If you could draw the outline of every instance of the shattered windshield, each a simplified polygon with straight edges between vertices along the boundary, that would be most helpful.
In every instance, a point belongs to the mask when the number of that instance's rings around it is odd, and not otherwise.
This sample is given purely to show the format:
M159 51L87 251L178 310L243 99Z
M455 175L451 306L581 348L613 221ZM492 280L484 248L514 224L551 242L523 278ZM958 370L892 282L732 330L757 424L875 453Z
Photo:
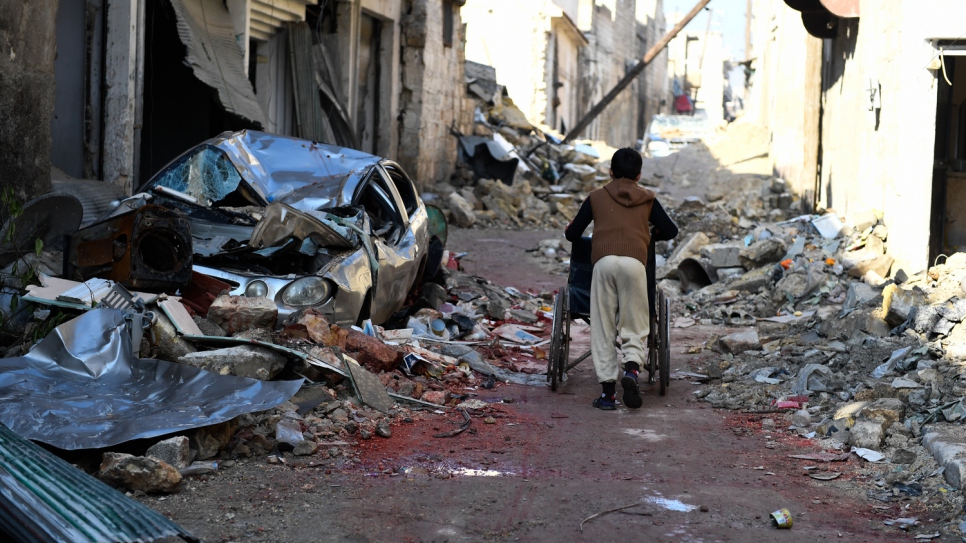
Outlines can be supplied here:
M209 205L223 200L237 189L243 180L224 152L212 146L205 145L198 148L192 153L184 156L166 170L157 176L153 185L172 189L195 198L199 204Z

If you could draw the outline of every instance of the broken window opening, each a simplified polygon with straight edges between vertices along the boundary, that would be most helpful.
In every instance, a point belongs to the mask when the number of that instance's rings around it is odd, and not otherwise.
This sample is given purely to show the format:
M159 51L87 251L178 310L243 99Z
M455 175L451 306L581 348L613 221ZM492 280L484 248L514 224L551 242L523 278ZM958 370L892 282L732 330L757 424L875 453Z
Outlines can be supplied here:
M403 172L397 168L388 164L385 168L403 203L407 213L411 216L418 208L418 201L413 184Z
M152 185L156 187L165 187L188 195L204 206L222 207L243 206L250 204L259 204L258 200L247 187L241 184L241 175L230 161L225 153L214 147L206 145L198 149L193 153L182 157L158 176Z
M443 0L442 6L443 14L443 45L450 48L453 44L454 24L454 11L453 0Z
M371 172L359 198L359 204L363 206L370 219L372 235L393 243L401 232L404 224L400 213L393 199L392 193L380 169L375 167Z

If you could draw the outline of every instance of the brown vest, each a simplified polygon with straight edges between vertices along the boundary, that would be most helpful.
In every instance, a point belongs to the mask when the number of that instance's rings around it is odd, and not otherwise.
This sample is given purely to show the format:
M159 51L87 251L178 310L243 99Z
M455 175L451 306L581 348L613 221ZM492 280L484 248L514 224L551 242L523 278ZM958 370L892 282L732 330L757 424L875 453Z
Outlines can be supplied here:
M637 259L646 265L650 240L649 218L655 197L653 191L642 188L635 181L628 179L618 179L611 182L610 192L607 187L593 191L589 194L594 222L592 249L592 262L596 263L602 257L611 255L632 257ZM629 195L629 199L620 197ZM622 194L617 195L618 189Z

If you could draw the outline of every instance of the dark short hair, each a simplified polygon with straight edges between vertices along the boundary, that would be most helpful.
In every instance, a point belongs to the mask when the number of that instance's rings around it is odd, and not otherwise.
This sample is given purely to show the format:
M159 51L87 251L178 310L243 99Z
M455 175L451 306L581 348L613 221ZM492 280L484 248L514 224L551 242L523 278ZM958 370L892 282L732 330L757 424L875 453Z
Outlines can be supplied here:
M642 167L642 157L638 152L630 148L621 148L614 153L611 162L611 169L615 178L621 178L634 179L641 173Z

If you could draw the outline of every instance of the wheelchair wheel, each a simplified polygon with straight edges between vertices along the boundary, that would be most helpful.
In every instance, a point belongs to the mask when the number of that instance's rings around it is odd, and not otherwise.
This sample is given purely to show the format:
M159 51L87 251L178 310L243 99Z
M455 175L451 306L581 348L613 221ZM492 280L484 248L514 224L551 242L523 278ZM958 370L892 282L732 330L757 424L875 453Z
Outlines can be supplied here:
M562 384L568 368L570 358L569 355L569 350L571 338L570 333L571 321L571 317L569 309L569 294L566 301L567 306L566 310L567 314L563 324L564 332L563 352L561 354L559 365L559 373L558 378L560 383Z
M569 352L569 286L564 286L559 291L555 299L551 335L551 344L548 356L548 380L550 380L552 390L557 391L558 382L562 382L567 361L566 357Z
M670 380L670 358L669 331L670 327L669 316L669 301L662 291L657 295L658 307L658 357L660 364L659 378L660 380L660 394L665 396Z

